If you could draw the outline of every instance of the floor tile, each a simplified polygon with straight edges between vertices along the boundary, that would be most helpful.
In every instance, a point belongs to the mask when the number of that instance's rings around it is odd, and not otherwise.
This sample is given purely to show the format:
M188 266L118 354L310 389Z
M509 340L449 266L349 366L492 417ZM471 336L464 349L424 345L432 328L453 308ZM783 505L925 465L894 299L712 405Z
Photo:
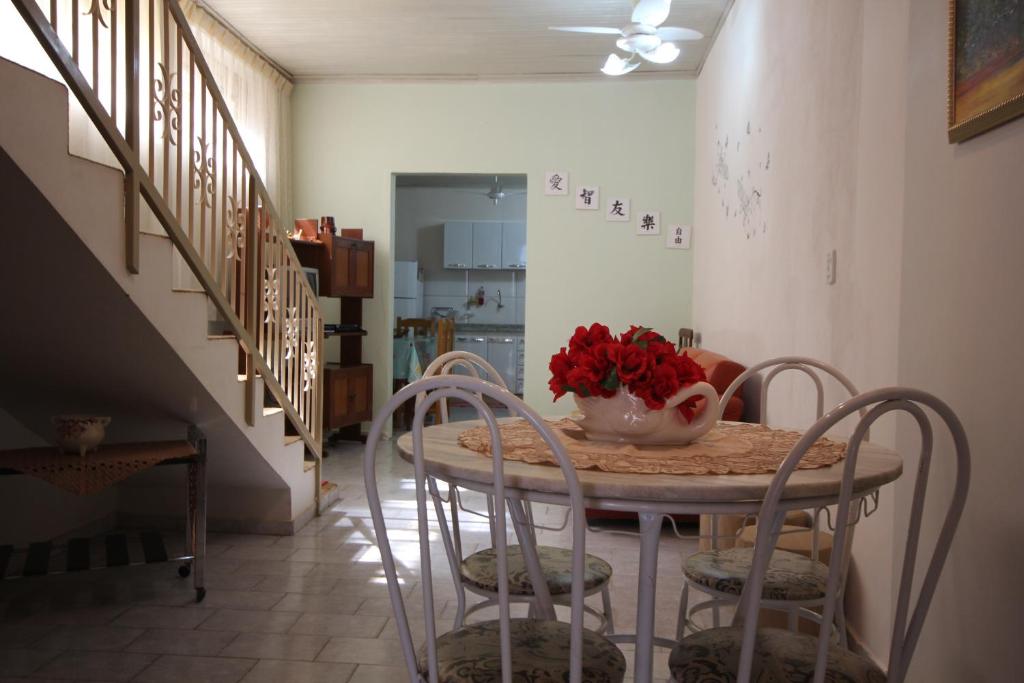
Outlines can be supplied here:
M243 683L346 683L350 678L356 667L352 664L321 662L308 662L273 660L262 660L242 679ZM381 683L400 680L392 678L379 678L376 682Z
M255 590L282 593L325 594L330 593L340 579L330 577L305 575L307 576L274 576L262 578Z
M10 649L6 648L0 650L0 676L26 676L37 670L45 664L56 657L58 653L52 651L21 649Z
M330 640L316 659L320 661L326 661L362 664L392 665L396 661L402 661L403 655L400 641L379 639L363 638L335 637Z
M152 628L194 629L213 614L215 610L204 608L176 607L148 606L146 607L136 607L127 611L113 623L118 626Z
M311 613L354 614L363 602L364 598L354 598L299 594L288 594L274 606L273 611L303 612Z
M291 628L289 633L302 634L354 637L377 637L385 625L387 618L381 617L358 615L325 614L303 614Z
M408 673L405 667L386 666L378 665L366 665L364 664L357 667L355 672L347 683L381 683L385 681L403 681L408 679Z
M284 633L296 623L300 616L298 612L284 612L220 609L198 627L201 631L211 630L260 633Z
M198 657L171 655L166 655L161 657L145 669L133 680L143 683L180 683L184 681L202 681L206 683L236 683L257 663L250 659L235 659L224 657Z
M328 642L327 636L301 635L288 635L253 633L243 633L221 652L222 657L238 657L313 661Z
M127 647L126 651L133 652L198 656L215 656L237 637L237 632L227 631L191 631L175 629L151 629L144 632Z
M99 681L129 681L157 658L153 655L136 653L112 652L68 652L60 655L36 671L32 676L46 678Z
M129 628L117 626L61 626L42 638L32 645L33 649L66 651L71 650L120 650L128 645L143 633L143 628Z

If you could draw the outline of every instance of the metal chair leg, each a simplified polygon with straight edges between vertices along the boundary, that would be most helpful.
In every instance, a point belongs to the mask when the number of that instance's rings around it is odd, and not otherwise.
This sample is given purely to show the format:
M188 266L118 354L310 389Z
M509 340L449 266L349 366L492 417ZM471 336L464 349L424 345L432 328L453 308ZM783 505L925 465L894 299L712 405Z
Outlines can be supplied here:
M680 599L680 603L677 622L676 639L680 641L685 637L685 633L688 623L688 600L689 586L688 582L684 581Z
M602 597L603 611L605 619L605 634L611 634L615 633L613 619L609 585L606 583L601 592Z

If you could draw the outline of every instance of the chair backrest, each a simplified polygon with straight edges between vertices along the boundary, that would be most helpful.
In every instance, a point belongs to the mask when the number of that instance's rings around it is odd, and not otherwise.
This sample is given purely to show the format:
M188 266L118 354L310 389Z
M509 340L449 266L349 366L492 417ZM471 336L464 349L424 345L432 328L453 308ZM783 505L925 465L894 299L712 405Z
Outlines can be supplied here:
M438 357L431 362L423 372L423 377L450 375L457 370L463 370L470 376L488 381L506 390L508 388L500 372L479 355L466 351L451 351L442 354L439 349ZM441 400L439 403L442 422L449 422L448 404L447 400ZM422 396L417 398L417 402L422 400Z
M550 449L564 477L568 502L572 515L572 562L570 664L570 683L580 683L582 676L585 538L584 533L584 503L577 475L564 447L547 423L520 399L497 385L474 377L448 374L424 378L408 385L393 396L373 420L364 455L364 478L367 496L407 670L411 681L420 680L408 617L384 518L376 478L376 456L384 431L394 411L406 401L423 394L416 407L411 434L414 466L424 623L427 642L427 671L423 677L431 683L437 683L438 673L429 520L427 511L428 479L424 447L424 419L431 406L442 399L457 398L472 406L489 431L491 447L491 481L484 485L460 482L459 486L476 488L494 497L499 624L503 683L511 683L510 599L509 592L506 511L510 513L524 553L538 600L551 601L538 564L528 560L536 558L525 538L529 533L524 513L515 491L506 490L502 446L497 419L485 399L501 404L514 416L524 419L536 430ZM442 506L435 498L434 510L440 527L447 527Z
M435 325L434 320L422 318L407 318L397 317L395 335L404 336L410 328L413 330L414 334L424 336L430 334L434 329Z
M890 683L901 683L904 679L966 500L970 473L969 445L960 421L948 405L932 395L916 389L892 387L862 393L840 404L816 422L795 445L774 476L763 502L751 570L742 594L736 618L745 627L737 681L744 683L750 680L757 619L743 617L756 614L768 563L783 523L786 511L780 511L780 498L789 478L810 446L842 419L865 410L848 442L838 502L839 511L851 510L851 502L867 495L871 491L852 491L860 448L871 425L884 414L895 411L906 412L916 420L921 436L921 450L917 466L895 613L887 678ZM924 505L932 454L933 435L932 421L923 408L929 408L950 431L955 449L956 479L948 508L920 586L912 612L910 606ZM847 535L856 519L841 517L837 523L819 635L814 683L824 681L831 625L835 616L836 598L840 593L845 554L849 552Z
M762 381L760 399L760 424L767 424L767 398L769 386L774 378L781 373L788 370L800 371L810 377L815 386L817 400L815 418L819 419L823 416L825 403L824 388L819 372L830 375L842 385L851 396L856 396L859 392L853 383L838 369L826 363L812 358L797 356L784 356L763 361L748 368L733 381L722 395L720 402L723 412L729 400L746 380L763 370L771 368Z
M437 320L435 331L437 343L436 344L436 356L439 357L454 350L454 321L446 318L441 318Z

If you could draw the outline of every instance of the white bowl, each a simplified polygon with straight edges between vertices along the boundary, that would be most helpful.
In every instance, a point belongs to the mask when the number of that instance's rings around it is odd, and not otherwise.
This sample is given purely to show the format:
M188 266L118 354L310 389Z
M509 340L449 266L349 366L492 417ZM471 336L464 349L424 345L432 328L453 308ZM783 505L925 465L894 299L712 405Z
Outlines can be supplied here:
M78 453L81 457L91 450L95 450L105 437L105 428L110 422L110 417L104 417L77 415L52 416L51 420L55 428L57 444L65 452Z

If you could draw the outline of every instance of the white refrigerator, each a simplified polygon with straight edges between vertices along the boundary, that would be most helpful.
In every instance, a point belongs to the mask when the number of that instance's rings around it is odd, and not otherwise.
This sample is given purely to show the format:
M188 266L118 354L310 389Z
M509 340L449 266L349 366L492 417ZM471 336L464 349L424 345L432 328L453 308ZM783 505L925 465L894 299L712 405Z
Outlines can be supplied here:
M395 316L405 318L423 318L423 284L418 275L418 261L395 261L395 281L394 298Z

